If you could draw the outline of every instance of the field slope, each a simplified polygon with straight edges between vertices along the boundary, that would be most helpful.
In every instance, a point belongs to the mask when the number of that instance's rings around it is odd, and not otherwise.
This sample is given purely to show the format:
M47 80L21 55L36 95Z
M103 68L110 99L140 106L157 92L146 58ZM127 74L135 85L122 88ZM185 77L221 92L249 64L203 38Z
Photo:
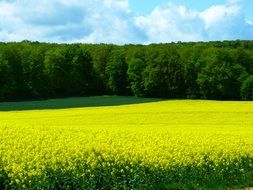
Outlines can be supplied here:
M121 97L94 97L94 98L54 100L39 102L7 103L0 103L0 189L223 189L248 187L253 185L253 102L230 102L191 100L174 100L168 101L156 99L144 99Z

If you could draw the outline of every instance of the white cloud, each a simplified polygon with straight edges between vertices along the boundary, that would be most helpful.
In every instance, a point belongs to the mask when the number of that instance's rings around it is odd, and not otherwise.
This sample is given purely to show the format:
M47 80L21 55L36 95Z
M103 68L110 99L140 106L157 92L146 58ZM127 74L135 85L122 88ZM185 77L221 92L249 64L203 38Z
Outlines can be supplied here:
M236 5L216 5L218 6L213 6L205 10L199 14L205 23L205 28L207 29L216 25L220 25L225 20L232 22L234 18L238 17L238 16L240 13L240 7Z
M127 0L86 0L82 1L74 0L71 1L67 0L32 0L34 1L26 0L15 0L11 1L0 1L0 41L20 41L25 39L32 40L60 42L71 42L112 43L126 43L130 41L141 42L142 38L133 22L133 14L130 10L129 5Z
M127 10L129 9L129 5L128 1L124 0L116 0L118 1L112 0L103 0L104 5L108 8L113 7L119 8L125 10L123 9Z
M135 18L135 24L144 31L146 31L148 38L149 42L160 42L181 41L190 41L203 40L202 38L204 30L203 29L201 20L198 16L198 12L193 10L189 10L182 6L175 6L170 3L167 7L161 8L157 7L150 15L146 16L140 16Z
M165 7L158 7L147 16L138 16L135 20L135 24L144 31L145 31L148 37L148 43L153 42L160 42L183 41L199 41L222 40L245 39L253 39L253 27L250 23L252 22L246 20L243 13L242 7L239 0L229 0L226 5L218 5L212 6L206 9L201 12L195 10L187 9L185 6L169 4Z
M164 7L156 7L149 15L143 16L131 11L128 0L53 0L0 0L0 41L21 41L25 39L36 41L59 42L77 42L100 43L115 43L119 44L130 43L140 43L182 41L201 41L233 39L253 39L253 28L252 21L245 19L243 12L243 6L244 0L226 0L226 4L222 5L214 5L200 12L200 11L189 9L182 5L174 5L170 3Z

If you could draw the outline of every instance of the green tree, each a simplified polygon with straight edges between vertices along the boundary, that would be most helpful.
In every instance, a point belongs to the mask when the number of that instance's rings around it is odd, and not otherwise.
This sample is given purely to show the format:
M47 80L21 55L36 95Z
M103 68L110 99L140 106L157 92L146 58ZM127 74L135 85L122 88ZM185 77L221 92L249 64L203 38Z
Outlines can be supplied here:
M4 66L7 70L6 72L7 76L5 77L6 79L4 92L6 99L12 99L10 100L17 99L21 99L25 98L25 93L26 95L25 88L25 82L23 73L23 69L21 61L20 52L17 45L10 43L12 44L8 44L2 52L2 58L0 59L4 60Z
M250 75L243 83L241 89L241 96L243 100L253 100L253 75Z
M144 83L145 91L146 95L153 97L166 97L168 98L183 97L185 93L184 72L183 66L179 63L179 55L175 49L171 48L163 48L161 49L151 48L148 54L149 56L147 60L149 65L145 68L144 75Z
M233 63L229 53L224 50L215 50L213 55L210 55L206 60L206 64L199 73L197 81L200 87L200 92L205 99L240 99L240 87L242 82L247 75L245 69L241 65Z
M48 75L49 81L48 87L51 95L58 96L65 96L71 94L70 92L71 86L70 80L71 62L67 61L66 57L65 57L67 52L66 48L62 47L58 47L60 48L55 48L48 51L46 53L44 62L46 75Z
M93 81L96 88L94 92L95 93L98 95L102 94L106 94L108 91L106 71L106 66L109 60L109 58L114 47L114 45L106 44L101 44L97 45L86 45L81 47L91 55L94 70L96 77L94 81Z
M2 100L6 99L6 91L8 91L9 74L9 68L8 61L4 59L2 55L0 53L0 100Z
M71 73L71 78L70 78L74 96L75 95L93 95L93 93L96 89L95 90L97 84L95 83L96 79L95 73L93 69L92 60L91 56L90 55L87 51L82 50L80 47L76 47L73 54L71 62L72 66Z
M201 97L200 92L199 86L197 82L198 74L200 71L202 67L203 61L201 60L201 56L203 52L206 48L203 44L196 44L198 45L190 46L191 47L185 46L180 53L180 61L182 66L183 64L184 68L184 72L185 84L186 94L187 98L193 98L193 99Z
M128 69L127 73L129 82L129 86L131 90L132 93L136 96L144 96L144 90L143 77L144 71L146 67L146 59L145 61L146 53L145 48L141 45L133 46L135 45L131 45L127 46L127 53L126 58L128 65Z
M128 78L130 83L130 87L132 92L135 96L143 96L144 94L143 77L143 73L145 68L145 64L142 59L136 58L132 58L128 65L128 72L127 70Z
M117 95L127 95L129 94L127 78L127 74L128 66L126 62L125 57L123 50L114 50L111 55L108 62L106 69L106 73L107 77L108 85L112 92Z
M50 80L49 79L50 88L53 94L57 96L69 96L88 95L92 94L92 89L94 89L92 82L95 78L93 69L91 56L77 45L68 45L70 46L63 45L63 46L49 50L46 54L44 63L46 72Z

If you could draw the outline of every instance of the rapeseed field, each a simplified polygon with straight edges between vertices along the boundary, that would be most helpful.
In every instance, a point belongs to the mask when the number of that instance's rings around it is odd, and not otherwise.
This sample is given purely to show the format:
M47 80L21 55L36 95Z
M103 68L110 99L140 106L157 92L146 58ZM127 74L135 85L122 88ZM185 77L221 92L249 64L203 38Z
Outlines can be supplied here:
M228 189L253 186L253 102L213 101L191 100L154 100L154 102L150 101L131 104L105 104L101 105L97 104L75 108L62 107L58 109L50 109L53 107L39 107L33 106L26 110L22 110L22 103L18 109L11 109L12 103L0 103L0 111L4 107L0 113L0 189L118 189ZM5 109L9 106L9 110Z

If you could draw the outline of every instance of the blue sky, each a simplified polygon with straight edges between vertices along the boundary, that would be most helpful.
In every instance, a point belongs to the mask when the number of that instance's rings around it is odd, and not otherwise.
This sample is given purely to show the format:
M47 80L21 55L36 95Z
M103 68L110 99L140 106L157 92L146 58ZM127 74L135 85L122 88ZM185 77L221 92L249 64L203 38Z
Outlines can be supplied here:
M224 1L220 0L211 0L213 1L207 0L166 0L148 0L150 1L144 0L129 0L130 4L133 10L142 14L147 14L151 12L155 7L160 6L166 6L166 4L171 3L184 5L190 8L193 8L198 10L202 10L209 7L213 5L216 5L224 3Z
M155 7L160 6L166 6L166 4L171 3L179 5L184 5L189 8L199 10L197 11L202 11L214 5L220 5L225 4L229 1L221 0L130 0L129 2L132 10L137 12L143 15L150 13ZM251 0L245 0L239 2L244 6L244 10L245 16L249 19L253 20L253 1Z
M144 44L153 43L161 43L183 41L202 41L247 39L248 40L253 40L253 0L159 0L57 0L0 0L0 41L20 41L25 40L51 42L66 43L73 43L77 42L86 43L113 43L117 44L138 43Z

